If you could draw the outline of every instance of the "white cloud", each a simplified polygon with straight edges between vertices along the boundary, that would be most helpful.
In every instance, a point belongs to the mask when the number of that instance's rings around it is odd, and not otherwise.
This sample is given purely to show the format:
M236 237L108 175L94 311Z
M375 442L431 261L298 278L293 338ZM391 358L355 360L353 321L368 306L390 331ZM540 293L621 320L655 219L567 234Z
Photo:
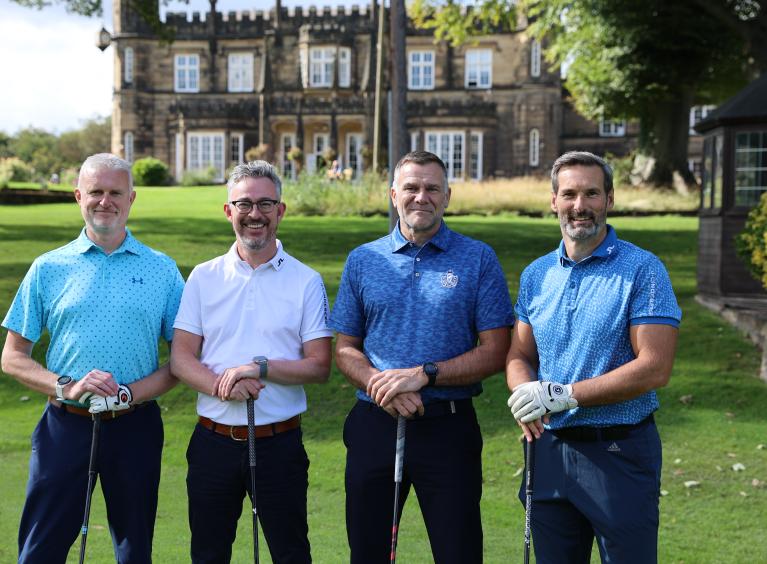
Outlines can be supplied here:
M97 115L110 115L111 109L113 55L111 47L102 53L95 46L95 37L102 24L101 18L85 18L67 14L60 8L48 8L41 11L20 7L7 0L0 0L0 116L0 129L11 134L24 127L32 126L58 132L78 127L82 121Z

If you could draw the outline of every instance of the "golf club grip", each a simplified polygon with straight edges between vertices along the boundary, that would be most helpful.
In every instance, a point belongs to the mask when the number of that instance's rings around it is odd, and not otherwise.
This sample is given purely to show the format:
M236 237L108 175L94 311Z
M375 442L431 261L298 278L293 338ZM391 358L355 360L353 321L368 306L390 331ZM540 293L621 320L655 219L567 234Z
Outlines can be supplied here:
M254 405L254 400L250 397L246 402L247 409L248 429L248 443L253 446L249 450L249 461L250 467L256 467L255 436L255 428Z
M402 415L398 415L397 424L396 447L395 454L395 466L394 479L395 483L401 483L402 479L404 455L406 421L406 419Z
M81 541L79 557L79 564L83 564L85 559L85 551L87 539L92 492L96 478L96 462L97 456L101 422L101 414L94 414L93 419L92 440L91 445L88 474L88 480L86 494L86 499L83 522L81 529Z
M529 564L531 541L531 526L532 504L533 485L534 475L534 464L535 440L526 443L525 462L525 507L524 564Z

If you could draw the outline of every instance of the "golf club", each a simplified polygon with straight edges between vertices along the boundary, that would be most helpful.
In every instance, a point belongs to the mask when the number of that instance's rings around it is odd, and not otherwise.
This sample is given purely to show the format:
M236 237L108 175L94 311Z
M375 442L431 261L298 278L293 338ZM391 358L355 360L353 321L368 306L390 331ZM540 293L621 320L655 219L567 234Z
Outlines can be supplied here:
M399 493L403 470L405 438L406 418L399 414L397 422L396 446L394 480L395 484L393 520L392 529L392 538L390 560L390 564L395 564L396 560L396 550L398 534Z
M94 488L97 475L96 465L97 461L98 446L101 421L101 414L93 414L93 421L92 438L88 474L88 482L86 496L84 518L81 530L81 542L79 558L79 563L83 564L85 557L85 552L87 537L92 494Z
M532 500L534 472L534 440L526 442L525 453L525 525L524 540L525 544L524 551L524 564L529 564L530 558Z
M251 483L253 522L254 563L258 564L259 560L258 541L258 520L256 500L256 460L255 437L254 402L253 398L248 398L246 403L247 407L248 431L248 446L249 460Z

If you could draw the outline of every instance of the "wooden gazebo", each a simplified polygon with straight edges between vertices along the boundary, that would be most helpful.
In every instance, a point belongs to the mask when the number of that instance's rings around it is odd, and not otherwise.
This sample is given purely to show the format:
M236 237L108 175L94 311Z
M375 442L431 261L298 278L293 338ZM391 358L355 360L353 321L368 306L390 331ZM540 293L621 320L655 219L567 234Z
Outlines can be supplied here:
M704 137L701 200L699 215L699 241L697 281L699 295L710 297L764 297L765 293L760 284L751 276L735 250L735 236L742 231L749 210L757 204L763 192L767 191L767 72L719 107L694 127Z

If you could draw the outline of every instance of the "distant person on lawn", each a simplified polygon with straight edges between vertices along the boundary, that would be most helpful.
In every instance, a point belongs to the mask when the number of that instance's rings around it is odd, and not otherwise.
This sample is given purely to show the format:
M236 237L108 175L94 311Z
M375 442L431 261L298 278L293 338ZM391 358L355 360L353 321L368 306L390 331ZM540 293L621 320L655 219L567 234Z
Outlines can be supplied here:
M528 441L535 440L532 532L537 563L589 563L594 536L603 562L650 564L657 561L661 459L661 444L652 413L660 407L654 390L668 384L672 369L681 314L665 267L655 255L621 239L606 221L614 202L612 171L604 160L588 152L572 152L563 155L553 164L551 207L559 218L562 241L557 249L533 262L522 272L516 311L517 321L507 362L507 382L512 394L507 403ZM519 498L524 499L524 479Z
M307 518L308 460L302 441L301 414L308 408L303 384L326 382L330 372L332 331L327 327L328 302L321 276L286 252L276 235L287 208L281 200L282 183L273 166L263 160L235 166L227 183L228 197L223 209L236 237L227 253L195 267L188 279L175 325L174 347L171 361L173 373L198 392L197 409L199 419L189 442L187 484L192 563L229 563L246 492L251 495L246 399L254 399L257 512L273 561L280 564L311 563Z
M26 500L19 530L19 562L64 562L80 530L85 506L93 416L102 418L97 466L117 561L124 563L151 563L164 428L155 398L176 384L167 365L158 366L158 338L171 341L175 318L184 282L173 260L137 241L125 227L134 198L130 164L111 154L97 154L86 159L81 168L75 195L86 225L77 239L34 260L2 324L9 331L2 353L2 369L22 384L49 397L41 419L33 433ZM32 348L46 330L51 335L44 366L32 359Z

